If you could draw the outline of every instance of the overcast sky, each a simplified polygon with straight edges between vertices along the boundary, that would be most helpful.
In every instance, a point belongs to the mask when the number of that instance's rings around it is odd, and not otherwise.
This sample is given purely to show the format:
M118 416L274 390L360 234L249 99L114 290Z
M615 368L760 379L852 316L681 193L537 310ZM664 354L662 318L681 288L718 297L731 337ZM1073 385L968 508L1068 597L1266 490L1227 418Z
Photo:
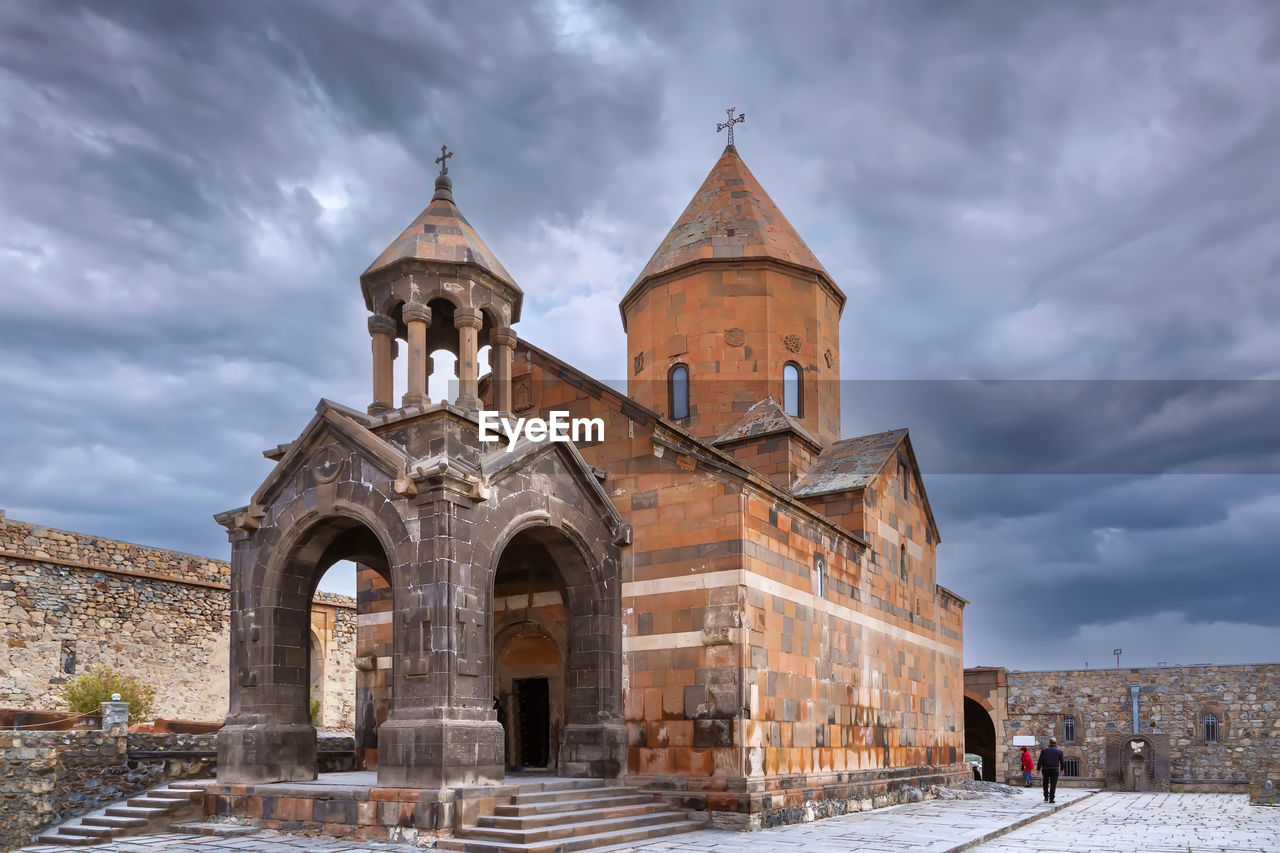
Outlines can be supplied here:
M980 2L595 4L545 3L58 2L10 0L0 5L0 499L11 518L216 556L230 549L212 514L244 503L271 468L260 451L296 437L322 396L362 407L369 401L369 341L357 276L429 200L439 145L449 143L456 200L527 295L518 334L603 379L623 379L625 348L616 305L724 147L714 128L730 104L748 115L736 138L744 159L848 296L842 330L845 435L909 426L941 531L938 580L966 598L966 663L1027 669L1106 665L1120 646L1127 665L1280 659L1280 129L1280 4L1224 0L1117 3Z

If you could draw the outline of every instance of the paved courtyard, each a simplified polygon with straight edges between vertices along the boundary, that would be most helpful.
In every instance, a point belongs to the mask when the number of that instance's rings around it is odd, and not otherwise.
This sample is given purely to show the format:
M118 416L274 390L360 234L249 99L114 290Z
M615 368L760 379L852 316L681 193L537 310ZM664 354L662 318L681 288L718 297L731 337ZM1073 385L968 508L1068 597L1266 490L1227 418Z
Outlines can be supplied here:
M613 849L613 853L742 853L803 850L807 853L941 853L963 849L978 851L1070 851L1074 853L1156 853L1218 851L1262 851L1280 853L1280 809L1250 807L1243 796L1196 794L1133 794L1061 790L1056 808L1043 803L1038 790L1017 790L1015 797L993 796L970 800L935 800L747 834L704 830L638 846ZM290 853L405 853L418 847L312 839L263 832L234 838L172 834L133 838L90 848L103 853L173 853L195 850L205 853ZM30 846L21 853L68 853L85 848Z
M1100 793L1073 807L1040 820L978 847L976 851L1009 851L1051 853L1066 851L1085 853L1127 853L1134 850L1155 853L1218 851L1280 851L1280 808L1251 807L1243 795L1202 794L1146 794L1118 793Z

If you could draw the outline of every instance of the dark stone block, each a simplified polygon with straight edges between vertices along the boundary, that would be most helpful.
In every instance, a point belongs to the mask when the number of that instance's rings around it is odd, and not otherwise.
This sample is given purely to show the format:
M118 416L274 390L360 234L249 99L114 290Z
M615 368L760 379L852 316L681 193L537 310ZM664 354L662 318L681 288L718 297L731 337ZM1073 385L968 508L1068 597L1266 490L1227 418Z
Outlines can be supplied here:
M699 719L694 721L694 748L732 747L732 719Z

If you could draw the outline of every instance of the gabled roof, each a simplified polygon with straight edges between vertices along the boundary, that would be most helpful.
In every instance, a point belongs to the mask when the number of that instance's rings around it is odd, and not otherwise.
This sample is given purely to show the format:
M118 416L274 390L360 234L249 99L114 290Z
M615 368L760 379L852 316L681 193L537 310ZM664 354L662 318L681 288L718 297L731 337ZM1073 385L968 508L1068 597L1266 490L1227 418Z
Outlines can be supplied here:
M439 176L436 181L436 191L429 205L378 257L362 274L362 278L400 260L432 260L463 264L472 264L483 269L517 291L521 292L509 274L459 210L453 200L450 179L446 176Z
M711 443L716 445L727 444L746 439L761 437L782 432L793 431L816 448L821 448L821 444L813 438L801 424L782 410L772 397L767 397L749 408L738 421Z
M885 432L848 439L834 443L816 458L808 473L796 483L793 492L799 497L810 497L821 494L846 491L865 487L884 466L907 434L907 429L896 429Z
M806 475L798 481L792 491L800 499L865 488L896 456L900 446L909 458L917 493L920 497L924 511L936 539L940 541L940 534L921 477L907 429L902 428L858 437L834 443L819 455Z
M558 378L594 398L609 398L617 403L622 414L640 424L646 424L651 420L660 425L664 431L678 437L683 444L711 457L722 470L728 470L803 511L810 513L863 547L868 547L863 537L844 528L835 520L827 517L802 501L790 491L778 485L744 465L729 453L691 434L681 426L639 403L620 391L592 377L570 364L521 338L517 344L517 350L526 353L532 361ZM654 444L666 444L655 436Z
M741 159L733 145L727 147L692 199L633 284L632 292L646 279L699 260L718 258L766 257L810 269L820 274L839 293L827 272Z

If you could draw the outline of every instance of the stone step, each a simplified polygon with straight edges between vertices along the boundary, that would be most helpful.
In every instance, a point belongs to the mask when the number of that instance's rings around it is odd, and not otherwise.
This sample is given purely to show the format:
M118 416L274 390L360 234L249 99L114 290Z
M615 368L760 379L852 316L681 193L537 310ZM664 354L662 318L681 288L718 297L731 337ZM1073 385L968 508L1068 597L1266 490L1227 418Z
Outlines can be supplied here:
M668 823L685 816L666 810L662 810L625 817L552 824L530 829L513 829L475 826L466 828L461 834L468 839L474 839L528 843L558 840L593 835L605 832L637 829L657 824Z
M105 815L90 815L82 818L81 823L86 825L113 828L124 830L142 828L146 826L148 822L145 818L125 817L118 817Z
M619 792L632 793L637 789L614 786L601 786L598 782L590 787L573 788L562 790L552 790L515 794L516 803L527 804L565 801L575 799L586 799Z
M65 835L58 831L39 834L35 840L41 844L67 846L84 846L103 843L107 840L85 836Z
M609 791L620 790L625 793L607 795L593 798L531 803L526 803L520 798L514 804L495 806L494 811L495 816L512 817L533 816L568 812L598 808L608 808L642 804L655 802L652 796L639 793L634 789L608 789Z
M563 779L546 779L534 782L520 782L516 784L517 794L536 793L559 791L566 791L589 788L597 788L601 786L600 780L592 778L567 778Z
M128 805L124 806L108 806L105 811L106 816L150 819L169 814L170 808L156 808Z
M151 792L135 797L128 798L126 801L126 806L143 808L158 809L164 811L171 811L177 808L184 801L155 797L151 796Z
M524 843L517 843L457 836L439 839L436 845L439 849L464 853L569 853L603 847L640 842L703 828L705 824L686 820L682 814L672 812L671 822L635 828L617 830L562 839Z
M216 783L216 779L208 779L206 780L191 780L171 782L167 787L171 789L192 790L198 790L203 791L208 787Z
M182 802L198 802L202 801L204 795L202 790L186 789L176 789L171 787L169 788L152 790L146 793L147 797L160 799L181 801Z
M477 825L484 828L530 830L558 824L566 824L617 819L660 812L669 812L670 808L663 804L654 802L650 797L640 802L621 804L609 807L584 809L579 811L567 811L521 816L492 815L480 817Z
M117 829L106 827L84 824L83 822L78 824L64 824L58 828L58 833L101 839L113 838L120 833Z
M258 826L250 825L204 821L171 824L169 828L170 832L207 835L223 837L235 837L252 835L262 831Z

